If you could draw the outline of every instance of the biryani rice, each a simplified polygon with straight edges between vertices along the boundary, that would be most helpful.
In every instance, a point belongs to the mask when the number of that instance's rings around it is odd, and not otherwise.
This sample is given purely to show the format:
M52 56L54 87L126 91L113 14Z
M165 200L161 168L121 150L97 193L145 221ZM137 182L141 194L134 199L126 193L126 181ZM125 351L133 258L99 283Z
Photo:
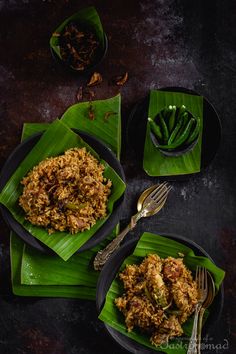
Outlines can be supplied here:
M183 259L170 257L163 259L155 254L149 254L140 265L127 265L125 269L119 275L124 287L124 292L123 296L116 298L115 303L119 310L124 314L127 330L130 332L136 327L149 334L151 343L155 346L159 346L163 343L168 342L169 338L181 336L183 333L182 325L194 311L198 298L197 284L193 279L191 273L183 263Z
M104 169L104 165L102 164L84 148L73 148L68 150L62 155L45 159L35 166L21 182L24 187L23 192L19 199L19 203L26 213L26 219L33 224L47 228L48 232L52 233L56 231L68 231L73 234L79 232L90 229L95 224L98 219L104 218L107 214L107 208L108 198L111 192L112 182L103 176Z

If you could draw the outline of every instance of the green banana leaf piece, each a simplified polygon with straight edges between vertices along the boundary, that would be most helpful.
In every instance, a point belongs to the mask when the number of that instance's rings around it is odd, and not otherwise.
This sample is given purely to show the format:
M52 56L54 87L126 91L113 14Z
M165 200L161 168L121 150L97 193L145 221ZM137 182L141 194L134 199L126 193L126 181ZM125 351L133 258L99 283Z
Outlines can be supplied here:
M41 133L48 129L48 128L50 125L50 123L26 123L23 125L22 136L22 141L28 138L37 133Z
M92 7L85 8L79 11L68 18L61 24L55 29L54 33L61 33L66 25L70 22L72 21L80 24L90 28L92 30L93 30L100 44L101 48L101 50L103 50L105 45L103 28L101 23L100 18L95 8L91 6ZM51 48L60 59L62 59L60 51L59 40L58 36L53 36L53 33L50 39L50 46Z
M23 252L21 268L21 284L30 285L82 285L96 288L98 272L94 271L90 263L94 254L91 251L87 252L83 252L81 256L74 255L66 262L57 256L43 254L32 248L25 245L23 249Z
M196 269L196 265L205 266L211 273L214 279L216 288L218 291L226 273L205 257L196 256L192 250L179 242L154 234L145 232L140 238L132 255L126 258L121 267L121 271L124 268L126 264L137 264L141 263L144 257L149 254L155 253L164 258L170 256L179 258L179 252L185 254L183 259L186 266L193 271ZM141 333L137 330L128 333L124 322L124 318L121 312L116 307L114 303L115 298L121 296L124 290L120 280L116 277L113 281L107 294L105 304L98 318L103 321L118 331L141 344L154 350L172 354L180 354L188 352L181 343L181 339L176 339L168 343L171 345L163 345L156 348L152 346L147 335ZM190 336L193 322L191 317L184 325L183 327L185 335Z
M18 199L22 192L22 186L19 184L22 179L32 167L38 164L42 160L50 156L55 156L72 147L86 147L95 157L99 158L95 151L87 144L63 122L55 120L45 132L37 143L11 177L3 189L0 195L0 202L6 206L11 212L15 219L35 237L45 244L61 257L62 259L67 260L97 231L106 220L112 212L114 203L119 199L124 192L125 188L125 184L112 168L104 161L100 161L105 165L104 177L111 179L113 186L111 194L109 198L107 208L108 212L108 216L98 221L90 230L72 235L66 232L56 232L52 235L48 234L47 230L33 225L26 220L23 212L18 205Z
M95 300L96 296L96 289L93 287L82 286L58 285L35 285L33 286L29 285L25 285L21 283L21 269L22 257L24 246L24 242L15 234L11 231L10 242L11 270L12 284L12 290L15 295L24 296L50 297L76 298L90 300Z
M61 117L61 121L67 125L68 127L78 129L84 132L92 135L107 145L116 155L118 159L120 159L121 141L121 96L119 94L111 98L103 100L96 100L92 102L95 115L95 119L93 121L88 118L88 110L90 103L88 102L83 102L75 104L69 107ZM49 127L50 123L27 123L24 124L22 136L25 139L36 133L44 131ZM109 119L105 119L106 112L113 112Z
M121 113L120 109L121 105L121 98L120 94L105 100L101 100L93 101L92 105L96 119L92 120L88 119L88 111L90 103L88 102L83 102L70 106L62 116L61 118L62 122L66 123L70 128L74 128L78 127L80 130L90 134L99 139L109 147L111 148L113 152L117 154L118 159L120 158L121 142ZM108 112L112 113L109 117L109 119L106 119L106 113Z
M98 245L89 250L74 255L66 262L56 255L43 254L40 252L27 245L24 245L22 257L21 270L21 284L30 285L81 285L89 287L96 287L99 272L95 271L92 263L95 256L98 251L106 246L116 235L116 227L109 236Z
M150 135L150 127L148 123L147 125L143 161L143 167L146 173L151 176L160 176L177 175L190 174L200 172L201 166L201 151L202 139L203 117L203 97L179 92L171 92L155 90L151 90L150 93L148 117L153 119L165 106L172 105L180 106L184 104L188 110L195 116L200 118L201 126L198 141L193 150L178 157L172 157L163 155L153 144Z

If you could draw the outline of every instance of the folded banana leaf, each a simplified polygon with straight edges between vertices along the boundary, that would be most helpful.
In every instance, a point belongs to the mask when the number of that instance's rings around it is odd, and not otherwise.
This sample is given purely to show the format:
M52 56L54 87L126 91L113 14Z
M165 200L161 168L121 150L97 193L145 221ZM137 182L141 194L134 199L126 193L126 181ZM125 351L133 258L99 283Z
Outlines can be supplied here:
M62 59L60 51L59 40L58 34L60 34L63 30L66 25L70 22L75 22L90 28L93 30L96 36L99 41L101 48L102 49L104 49L105 44L104 37L104 33L100 18L95 8L91 6L92 7L85 8L79 11L68 18L61 24L56 28L50 39L50 46L51 48L60 59Z
M50 123L26 123L23 125L22 136L22 141L28 138L37 133L43 133L50 125Z
M193 150L180 156L175 157L165 156L156 148L152 142L150 135L150 126L147 124L143 161L143 167L146 173L151 176L160 176L177 175L190 174L200 172L201 164L201 151L202 139L203 117L203 96L192 95L180 92L171 92L155 90L151 90L150 93L148 117L154 118L165 106L172 105L181 106L183 103L189 111L196 117L200 117L201 126L198 141Z
M144 233L141 237L132 255L126 258L121 267L121 271L125 266L127 264L137 264L141 263L144 257L149 254L154 253L158 254L160 257L165 258L169 256L179 258L179 253L183 253L184 257L183 259L185 264L190 270L194 271L197 265L206 267L211 273L214 279L216 289L218 290L224 278L225 272L210 261L208 258L204 257L196 256L192 250L179 242L157 235L149 233ZM105 304L98 318L103 321L118 331L141 344L154 350L172 354L179 354L186 353L186 349L181 344L181 339L176 339L168 343L171 345L163 345L156 348L152 346L147 335L141 334L138 330L134 330L131 332L127 332L123 316L114 303L114 299L122 295L124 290L119 278L115 278L112 283L110 288L107 294ZM190 336L193 322L191 317L184 325L183 328L185 335Z
M29 285L25 285L21 283L21 270L22 256L24 247L24 243L15 233L11 232L10 242L11 258L11 266L12 288L14 295L25 296L52 297L75 298L91 300L95 300L96 294L96 288L94 287L81 286L59 285L35 285L33 286Z
M90 102L83 102L75 104L69 107L62 116L61 119L68 127L78 129L84 132L92 135L100 140L108 146L116 155L118 159L120 159L121 141L121 96L119 94L109 99L92 101L92 105L95 115L94 120L90 120L88 116L89 108L91 104ZM28 123L24 124L22 136L25 139L36 133L44 131L49 127L49 123Z
M90 104L89 102L83 102L70 106L62 116L61 120L65 123L71 128L75 128L78 127L78 129L90 134L99 139L109 147L111 148L113 152L117 155L118 159L120 158L121 142L121 113L120 109L121 105L121 95L117 95L109 99L93 101L92 105L94 113L94 120L90 120L88 117Z
M81 285L93 287L96 287L98 273L93 270L91 262L94 255L93 251L88 251L84 252L80 255L74 255L66 262L57 256L43 254L32 248L25 245L23 251L21 269L21 284L30 285Z
M116 235L116 229L114 229L110 235L98 245L89 250L74 255L66 262L56 255L43 254L40 252L27 245L24 245L22 257L21 270L21 284L30 285L81 285L95 288L97 283L99 272L93 270L93 260L96 254L100 249L105 247Z
M83 140L79 135L75 133L64 123L56 119L45 132L37 143L11 177L3 189L0 195L0 202L9 209L16 220L35 237L49 247L63 259L67 260L97 231L106 220L112 212L114 203L119 199L124 192L125 188L125 184L112 168L104 161L99 160L105 165L104 176L112 181L112 187L107 206L108 213L107 217L97 221L95 225L88 230L73 235L66 232L56 232L51 235L43 228L33 225L25 219L25 216L18 204L18 199L22 192L22 187L20 182L25 175L36 165L41 161L48 157L58 155L68 149L74 147L86 147L95 157L99 159L97 153L87 144Z

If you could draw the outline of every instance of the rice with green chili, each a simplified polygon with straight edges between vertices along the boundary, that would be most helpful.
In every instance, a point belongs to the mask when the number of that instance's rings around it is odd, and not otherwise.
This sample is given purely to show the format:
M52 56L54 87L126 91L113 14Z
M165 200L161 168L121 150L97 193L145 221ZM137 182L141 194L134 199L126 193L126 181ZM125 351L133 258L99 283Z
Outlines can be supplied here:
M119 274L119 276L124 286L124 292L123 296L116 298L115 303L118 308L124 315L126 327L129 332L135 328L139 328L143 331L149 334L151 343L156 347L166 342L171 338L181 336L183 333L182 325L194 311L198 298L197 284L193 279L191 273L184 264L182 259L170 257L163 259L155 254L149 254L140 265L127 265L125 269Z
M68 231L73 234L79 232L89 229L95 224L98 219L104 218L107 214L107 207L108 197L111 191L112 182L103 177L104 166L84 148L73 148L68 150L62 155L45 159L35 166L21 182L24 187L23 192L19 199L19 203L26 213L26 219L33 224L47 228L48 232L52 233L56 231Z

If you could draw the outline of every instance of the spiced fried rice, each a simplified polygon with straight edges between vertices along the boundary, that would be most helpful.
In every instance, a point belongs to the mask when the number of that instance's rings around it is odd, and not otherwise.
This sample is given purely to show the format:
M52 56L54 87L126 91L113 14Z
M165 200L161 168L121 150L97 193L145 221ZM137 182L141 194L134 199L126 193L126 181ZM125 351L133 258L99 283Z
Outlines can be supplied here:
M193 279L191 273L184 264L182 259L170 257L163 259L155 254L149 254L140 265L128 265L119 275L124 287L124 295L115 299L115 304L125 317L125 323L128 331L132 331L136 327L147 333L150 337L151 343L156 346L166 342L173 337L181 336L183 333L182 325L194 311L198 298L197 284Z
M52 234L55 230L62 231L68 231L73 234L79 232L89 229L95 224L97 220L105 217L107 213L107 204L112 185L111 181L103 177L104 166L84 148L73 148L68 150L62 155L45 159L35 166L21 182L24 187L23 192L19 199L19 203L26 213L26 217L32 224L41 226L47 228L48 232Z

